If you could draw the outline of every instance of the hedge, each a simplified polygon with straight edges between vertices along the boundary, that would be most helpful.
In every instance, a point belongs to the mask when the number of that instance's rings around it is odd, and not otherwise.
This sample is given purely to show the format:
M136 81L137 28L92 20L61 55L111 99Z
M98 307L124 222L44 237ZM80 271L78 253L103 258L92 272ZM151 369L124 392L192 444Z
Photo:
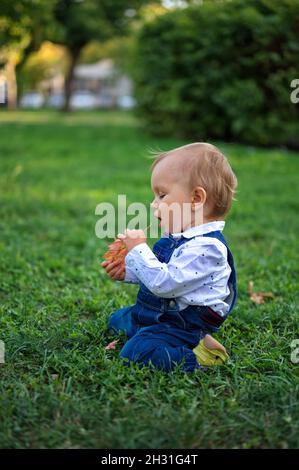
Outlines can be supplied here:
M199 140L219 139L229 141L236 141L257 145L281 145L299 149L299 105L291 102L291 81L299 78L299 0L233 0L219 2L206 1L201 5L174 10L145 23L138 33L134 58L135 95L138 103L136 112L147 129L158 135L170 134L175 136Z

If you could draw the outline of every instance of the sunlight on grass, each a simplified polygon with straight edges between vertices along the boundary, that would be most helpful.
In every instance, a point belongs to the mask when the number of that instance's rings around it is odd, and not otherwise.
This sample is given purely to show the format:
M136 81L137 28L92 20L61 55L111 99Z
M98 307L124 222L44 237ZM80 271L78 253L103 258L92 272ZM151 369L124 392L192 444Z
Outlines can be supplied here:
M0 122L20 124L45 124L61 122L64 125L68 125L87 124L93 126L97 126L102 124L109 125L109 124L116 125L135 126L138 124L136 119L132 113L125 111L95 111L91 112L83 111L77 111L74 113L64 113L60 111L51 110L35 111L23 110L25 111L13 111L8 113L2 110L0 112Z

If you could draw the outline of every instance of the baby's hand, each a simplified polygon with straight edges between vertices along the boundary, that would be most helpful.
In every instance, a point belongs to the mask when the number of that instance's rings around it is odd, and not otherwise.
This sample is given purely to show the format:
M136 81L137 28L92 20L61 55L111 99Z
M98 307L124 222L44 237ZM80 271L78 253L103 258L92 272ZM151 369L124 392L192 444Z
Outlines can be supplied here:
M114 280L118 280L120 281L124 280L126 271L125 269L125 265L124 261L119 262L119 261L105 261L101 263L102 267L106 270L107 275L110 277Z
M125 234L118 234L118 238L121 239L126 246L128 251L129 251L136 246L142 243L146 242L146 238L145 234L143 230L130 230L126 229L124 233Z

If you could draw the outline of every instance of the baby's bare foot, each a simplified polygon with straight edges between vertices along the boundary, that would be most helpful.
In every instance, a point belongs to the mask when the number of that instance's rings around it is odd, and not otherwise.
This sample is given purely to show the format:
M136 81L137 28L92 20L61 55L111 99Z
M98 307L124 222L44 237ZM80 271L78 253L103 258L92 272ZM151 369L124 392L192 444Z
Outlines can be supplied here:
M204 339L204 344L206 348L213 350L220 350L226 353L226 349L225 348L221 343L216 340L210 335L206 335Z

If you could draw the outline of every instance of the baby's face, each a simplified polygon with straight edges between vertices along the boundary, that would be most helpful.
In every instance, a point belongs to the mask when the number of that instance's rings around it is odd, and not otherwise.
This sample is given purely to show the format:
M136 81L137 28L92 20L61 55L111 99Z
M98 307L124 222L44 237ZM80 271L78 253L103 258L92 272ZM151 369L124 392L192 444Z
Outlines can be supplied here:
M167 157L157 164L153 170L151 181L151 186L155 196L151 205L154 210L154 216L161 220L160 225L166 233L171 233L182 232L190 225L192 217L191 207L192 199L192 195L185 182L182 174L179 174L179 168L169 162L171 160Z

